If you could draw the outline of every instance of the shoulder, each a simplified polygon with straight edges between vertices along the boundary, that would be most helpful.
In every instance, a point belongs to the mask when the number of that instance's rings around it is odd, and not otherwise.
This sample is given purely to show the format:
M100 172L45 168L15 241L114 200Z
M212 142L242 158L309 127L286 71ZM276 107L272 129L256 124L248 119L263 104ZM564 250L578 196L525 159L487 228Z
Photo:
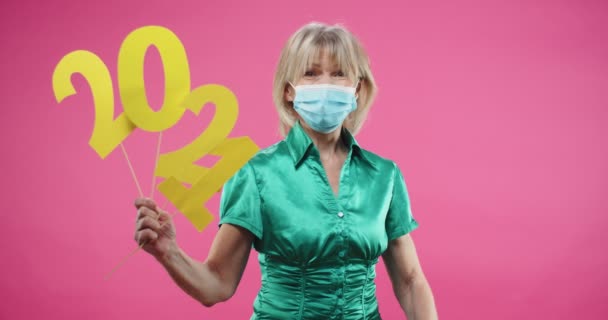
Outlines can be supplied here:
M289 161L291 159L291 155L289 150L284 140L282 140L264 148L260 149L247 163L254 171L262 171L279 167L284 165L285 161Z
M280 141L270 146L259 150L227 180L225 188L230 189L245 184L256 185L259 189L261 184L266 180L270 173L281 171L280 168L284 166L280 159L290 155L283 141Z
M397 164L391 159L378 155L378 154L363 148L359 147L359 151L363 159L368 162L376 169L384 173L394 173L398 168Z

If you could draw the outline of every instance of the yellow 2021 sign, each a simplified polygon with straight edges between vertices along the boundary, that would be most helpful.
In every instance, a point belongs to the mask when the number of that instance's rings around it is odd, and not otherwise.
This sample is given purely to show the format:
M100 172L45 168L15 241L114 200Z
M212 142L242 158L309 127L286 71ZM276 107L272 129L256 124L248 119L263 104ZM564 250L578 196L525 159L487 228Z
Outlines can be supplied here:
M238 118L238 103L234 94L226 87L215 84L203 85L191 90L189 66L184 46L174 33L165 28L157 26L147 26L138 29L129 34L123 42L118 55L118 88L124 112L115 117L113 84L109 70L103 61L92 52L80 50L69 53L58 63L53 75L53 87L58 103L76 93L71 80L72 74L79 73L88 81L94 99L95 121L89 144L103 159L119 146L137 128L150 132L162 132L177 124L187 109L197 115L206 104L212 103L216 106L213 120L199 136L183 148L160 155L155 171L156 176L166 178L158 187L161 193L201 231L212 221L213 217L204 205L213 194L219 191L224 183L260 149L249 137L227 138ZM151 109L147 100L143 74L145 53L150 46L155 46L160 53L165 76L165 94L162 107L158 112ZM222 157L211 169L193 163L208 154ZM190 188L185 187L183 183L190 184Z

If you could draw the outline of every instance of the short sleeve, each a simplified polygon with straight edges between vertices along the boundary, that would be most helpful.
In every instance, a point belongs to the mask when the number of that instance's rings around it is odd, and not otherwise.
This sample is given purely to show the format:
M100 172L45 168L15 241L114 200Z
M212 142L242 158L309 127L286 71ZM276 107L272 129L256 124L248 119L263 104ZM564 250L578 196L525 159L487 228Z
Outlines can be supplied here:
M261 200L253 169L248 162L232 177L225 183L222 192L220 202L220 219L218 227L225 223L236 225L247 229L259 239L263 238L262 237Z
M418 227L418 223L413 216L406 184L400 169L395 163L394 167L392 196L386 219L386 230L389 241L395 239L412 231Z

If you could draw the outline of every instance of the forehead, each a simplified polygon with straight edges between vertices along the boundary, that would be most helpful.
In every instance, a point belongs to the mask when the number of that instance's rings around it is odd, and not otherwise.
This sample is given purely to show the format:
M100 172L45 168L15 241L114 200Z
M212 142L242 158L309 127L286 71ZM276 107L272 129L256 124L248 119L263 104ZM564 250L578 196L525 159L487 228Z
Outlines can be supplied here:
M304 58L300 66L302 68L328 68L350 70L354 70L354 62L351 55L344 49L337 46L317 45L309 48L302 58Z
M359 76L359 52L357 45L348 34L337 29L321 30L305 30L295 36L295 40L291 45L286 63L286 67L287 77L292 80L302 77L306 70L318 66L326 66L338 68L349 77L354 78Z
M336 57L331 56L328 54L324 52L323 52L319 54L311 57L308 61L308 67L325 68L338 68L343 67L337 61Z

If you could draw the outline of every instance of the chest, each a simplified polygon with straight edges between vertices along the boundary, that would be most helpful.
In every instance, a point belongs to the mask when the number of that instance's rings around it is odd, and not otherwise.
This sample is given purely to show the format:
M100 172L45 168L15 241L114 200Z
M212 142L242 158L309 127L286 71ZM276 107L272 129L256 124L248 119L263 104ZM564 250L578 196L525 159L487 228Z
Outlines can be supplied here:
M296 170L269 171L261 175L261 198L264 205L262 213L263 220L264 240L257 247L259 251L283 257L293 261L310 261L329 260L344 257L371 259L377 257L386 249L387 239L385 224L387 212L391 197L391 184L386 181L387 177L357 166L352 163L323 167L320 162L309 159ZM339 196L332 195L327 181L335 188L341 187ZM327 174L327 179L322 175Z
M328 182L335 196L339 195L340 184L340 180L342 169L344 165L344 161L346 160L346 155L342 155L334 159L325 161L321 161L324 172Z

